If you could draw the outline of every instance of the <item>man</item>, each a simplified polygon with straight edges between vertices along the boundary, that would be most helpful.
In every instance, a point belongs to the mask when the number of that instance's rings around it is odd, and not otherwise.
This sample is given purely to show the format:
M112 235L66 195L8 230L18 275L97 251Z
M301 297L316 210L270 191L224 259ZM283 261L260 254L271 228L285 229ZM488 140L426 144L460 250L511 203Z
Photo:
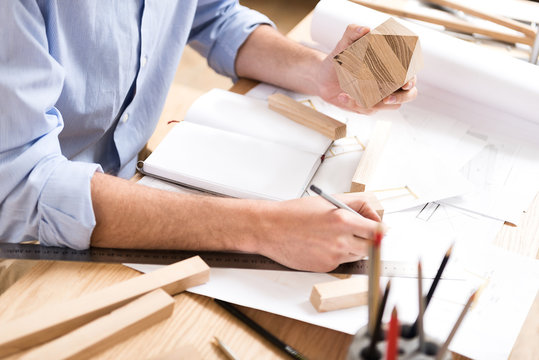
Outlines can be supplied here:
M417 92L412 81L371 109L364 109L340 89L330 58L369 31L365 28L350 25L333 53L328 56L290 41L277 32L267 18L230 0L155 0L89 1L35 0L1 0L0 5L0 26L2 33L0 47L0 240L14 242L36 239L45 245L81 248L91 247L235 250L260 253L288 266L303 270L328 271L343 263L364 257L366 245L359 237L370 237L380 219L360 195L343 195L339 197L361 215L354 214L337 208L318 197L279 202L181 195L143 187L124 180L134 174L137 154L153 132L184 47L188 43L205 56L214 69L233 78L244 77L260 80L300 92L319 95L326 100L347 109L367 113L382 109L395 109L414 98Z

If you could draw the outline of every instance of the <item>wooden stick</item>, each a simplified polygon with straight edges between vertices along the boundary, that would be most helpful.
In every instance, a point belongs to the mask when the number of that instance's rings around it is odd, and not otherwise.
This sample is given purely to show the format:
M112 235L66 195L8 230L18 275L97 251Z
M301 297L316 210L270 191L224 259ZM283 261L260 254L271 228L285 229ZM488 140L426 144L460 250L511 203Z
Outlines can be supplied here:
M367 304L368 284L368 278L363 276L361 277L354 277L347 279L327 282L314 285L311 292L310 301L318 312L323 312L365 305Z
M142 275L66 302L46 305L34 312L0 325L0 357L8 355L45 342L62 335L117 308L138 297L154 290L161 288L171 295L179 293L190 287L207 282L209 278L209 268L203 260L197 256L192 258L170 265L147 274Z
M289 97L279 92L268 97L268 104L270 109L283 115L296 122L312 129L333 140L337 140L346 136L346 124L343 123L300 103Z
M165 319L172 314L174 306L174 299L163 290L157 289L113 311L109 314L101 317L71 332L33 350L22 356L20 360L67 359L84 359L92 357L98 353L115 345Z
M419 343L419 351L422 353L424 350L425 343L423 319L424 317L424 301L422 285L422 279L423 281L422 272L422 264L420 259L418 262L418 303L419 301L418 308L418 321Z
M427 1L438 5L447 7L453 9L463 11L463 12L492 22L509 28L522 33L531 38L534 39L536 35L536 31L532 27L506 17L482 11L469 7L457 2L450 0L429 0Z
M369 256L368 283L368 334L373 337L376 324L376 316L378 312L380 292L381 259L381 243L383 236L383 229L381 224L379 224L377 229L369 246L369 251L368 258Z
M361 192L365 191L373 177L376 169L377 164L382 154L391 130L391 122L385 121L377 121L366 148L361 157L357 168L352 179L352 182L350 192Z
M442 346L438 351L436 356L436 360L442 360L452 340L469 309L476 295L477 291L475 291L469 298L467 302L452 329L448 337Z
M363 0L348 0L350 1L369 8L379 11L394 15L413 19L427 22L444 26L451 29L468 33L475 33L485 35L494 39L510 43L520 43L532 46L534 40L529 37L522 35L515 35L489 29L474 25L456 18L444 18L430 14L413 11L406 9L405 7L394 4L390 5L385 5L378 2Z

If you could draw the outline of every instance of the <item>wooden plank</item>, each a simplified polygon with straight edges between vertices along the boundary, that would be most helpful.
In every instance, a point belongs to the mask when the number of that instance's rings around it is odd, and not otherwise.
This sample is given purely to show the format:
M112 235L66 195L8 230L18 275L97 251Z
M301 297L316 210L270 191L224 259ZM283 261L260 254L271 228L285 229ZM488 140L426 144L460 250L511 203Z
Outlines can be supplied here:
M327 282L314 285L311 292L310 301L318 312L323 312L365 305L367 304L368 286L368 276L360 276L347 279Z
M370 32L353 43L333 58L334 65L341 88L345 91L361 105L366 108L371 108L385 98L399 89L415 76L423 64L421 51L418 36L392 18L390 18Z
M172 295L179 293L190 287L207 282L209 278L209 266L197 256L192 258L167 266L150 273L139 276L69 301L49 305L16 319L0 324L0 357L14 353L45 342L62 335L119 307L136 298L147 293L160 288Z
M449 0L429 0L427 1L438 5L447 7L453 9L463 11L463 12L492 22L509 28L522 33L531 38L534 39L536 35L536 31L530 26L506 17L480 10L467 6L455 1Z
M474 25L434 9L418 9L414 11L407 9L404 2L398 3L393 1L390 5L388 2L375 2L371 0L348 0L357 4L379 11L398 16L427 22L439 25L445 26L446 28L467 33L484 35L500 41L511 43L519 43L532 46L534 40L524 35L515 35L482 27L477 25Z
M157 289L140 297L108 314L90 322L63 336L36 348L25 354L20 358L26 360L59 359L87 359L111 347L167 318L172 314L174 306L174 299L163 290Z
M376 170L377 164L382 154L391 130L391 123L387 121L377 121L365 150L361 157L357 168L353 177L350 192L363 192L368 186Z
M296 122L312 129L333 140L337 140L346 136L346 124L343 123L300 103L289 97L279 92L268 97L268 102L269 108L283 115Z

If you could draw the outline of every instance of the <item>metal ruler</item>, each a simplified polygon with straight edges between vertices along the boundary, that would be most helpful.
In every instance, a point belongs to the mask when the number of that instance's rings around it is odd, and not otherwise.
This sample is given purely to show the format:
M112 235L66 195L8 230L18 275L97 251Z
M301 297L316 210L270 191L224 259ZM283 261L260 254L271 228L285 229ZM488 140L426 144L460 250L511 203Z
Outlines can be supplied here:
M0 247L0 259L54 260L59 261L147 264L168 265L198 255L211 267L226 268L297 271L280 264L262 255L245 253L200 251L164 250L93 248L83 250L76 250L58 247L51 247L29 244L22 244L2 243ZM408 277L417 277L417 267L414 263L391 261L381 261L381 276ZM330 272L340 274L368 274L368 260L360 260L355 262L343 264Z

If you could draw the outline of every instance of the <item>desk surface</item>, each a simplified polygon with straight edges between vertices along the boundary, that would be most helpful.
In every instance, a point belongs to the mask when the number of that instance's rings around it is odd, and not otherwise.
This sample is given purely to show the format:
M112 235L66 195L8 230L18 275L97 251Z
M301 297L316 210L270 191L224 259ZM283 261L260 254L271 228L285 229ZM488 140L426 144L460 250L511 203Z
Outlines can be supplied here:
M182 346L193 345L204 359L225 359L224 355L211 344L213 336L218 336L242 359L265 359L286 358L265 340L220 308L209 298L183 292L175 297L176 303L172 317L121 343L100 354L97 358L108 359L131 358L150 358L178 349L178 358L182 358ZM119 265L54 262L40 261L27 274L0 297L0 322L14 318L48 303L72 298L138 275L136 271ZM241 308L249 315L281 339L312 359L344 359L352 336L257 310ZM539 257L539 196L537 196L529 210L523 217L522 226L518 227L505 226L496 239L497 244L508 249L528 256ZM539 354L539 344L537 337L539 322L539 295L535 301L513 349L511 359L532 359L535 354ZM172 88L168 99L182 99L182 106L168 100L157 132L150 145L158 143L167 131L166 121L174 118L181 119L188 107L184 97L177 97L177 92L186 90ZM310 19L309 15L288 35L296 40L308 38ZM237 92L244 93L256 83L243 79L231 89ZM199 94L195 94L187 98L192 101Z

